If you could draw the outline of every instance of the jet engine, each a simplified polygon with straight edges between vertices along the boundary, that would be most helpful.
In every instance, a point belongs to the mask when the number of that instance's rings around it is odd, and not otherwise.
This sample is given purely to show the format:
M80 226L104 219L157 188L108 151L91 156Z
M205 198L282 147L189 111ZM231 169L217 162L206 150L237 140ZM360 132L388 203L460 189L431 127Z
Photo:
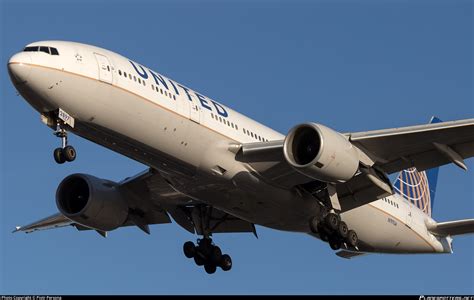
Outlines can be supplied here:
M284 156L287 162L299 172L313 179L331 183L344 182L352 178L357 171L359 166L359 156L355 147L341 134L329 128L319 124L313 123L306 123L293 127L286 137L284 143Z
M93 176L85 174L74 174L67 177L60 183L56 192L56 203L59 210L63 215L75 222L87 227L103 231L110 231L119 227L124 224L128 216L128 206L124 193L118 189L117 183L97 178Z

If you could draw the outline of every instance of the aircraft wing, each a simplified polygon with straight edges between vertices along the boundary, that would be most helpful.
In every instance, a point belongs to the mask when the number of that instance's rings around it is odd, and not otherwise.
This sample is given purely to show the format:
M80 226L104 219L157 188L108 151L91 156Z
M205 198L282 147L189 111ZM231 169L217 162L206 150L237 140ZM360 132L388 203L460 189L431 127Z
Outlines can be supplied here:
M344 134L350 141L374 161L375 165L388 174L414 167L420 171L451 163L465 169L464 159L474 156L474 119L467 119L463 120L452 121L405 127L389 129ZM252 143L232 146L229 150L235 152L237 160L249 163L258 171L262 171L262 175L276 182L284 185L288 183L305 181L301 178L294 180L288 177L296 177L298 172L294 170L284 161L283 150L283 140L259 143ZM270 162L278 162L269 166Z
M74 222L70 220L64 216L60 213L57 213L50 216L40 220L24 226L17 226L13 232L17 232L19 231L27 233L34 232L32 231L51 229L68 226L73 224Z
M131 210L140 209L141 215L129 214L128 220L120 227L129 226L136 226L148 234L150 233L149 225L172 223L169 215L182 227L192 233L202 234L202 223L207 222L210 226L212 233L231 232L248 232L256 234L255 228L253 224L235 217L231 215L212 207L204 207L187 196L173 189L171 185L155 170L149 169L119 183L120 187L128 190L134 197L128 200ZM40 230L51 229L68 226L72 226L79 230L93 230L93 229L74 222L58 212L48 217L24 226L17 226L13 232L23 232L28 233ZM201 215L195 212L202 209L208 210L208 219L202 220ZM105 237L108 233L98 230L96 231Z
M379 171L383 171L388 174L412 167L416 167L419 171L450 163L453 163L466 170L464 159L474 156L474 119L461 120L398 128L343 134L363 153L359 155L366 155L371 163L375 168L361 168L361 172L349 180L343 183L335 184L342 211L346 211L387 196L394 193L390 184ZM284 140L267 142L230 145L229 150L235 153L236 160L247 163L260 176L270 182L283 188L289 189L299 186L312 194L322 186L316 181L298 172L287 163L283 153Z
M348 134L350 141L374 160L376 165L388 174L409 168L415 167L420 171L432 168L446 164L453 163L466 170L463 160L470 157L474 156L474 119L461 120L398 128L355 133Z

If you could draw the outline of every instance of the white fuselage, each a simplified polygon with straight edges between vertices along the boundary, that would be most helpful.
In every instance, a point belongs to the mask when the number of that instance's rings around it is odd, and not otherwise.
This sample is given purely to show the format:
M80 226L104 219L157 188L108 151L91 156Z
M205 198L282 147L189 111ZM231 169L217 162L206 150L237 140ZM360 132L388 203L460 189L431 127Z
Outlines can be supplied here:
M235 153L228 150L234 144L282 140L283 135L223 105L120 55L104 49L78 43L54 41L35 42L27 46L43 45L58 48L59 56L40 52L21 52L10 58L9 69L16 87L27 101L42 115L60 108L75 118L76 124L71 130L81 136L157 169L182 193L198 201L210 204L233 215L253 223L281 230L310 233L308 220L321 209L314 199L274 185L255 175L250 165L235 160ZM396 194L343 213L341 218L357 232L363 246L361 250L371 252L398 253L442 253L451 252L450 238L438 238L427 231L426 223L433 220L400 196Z

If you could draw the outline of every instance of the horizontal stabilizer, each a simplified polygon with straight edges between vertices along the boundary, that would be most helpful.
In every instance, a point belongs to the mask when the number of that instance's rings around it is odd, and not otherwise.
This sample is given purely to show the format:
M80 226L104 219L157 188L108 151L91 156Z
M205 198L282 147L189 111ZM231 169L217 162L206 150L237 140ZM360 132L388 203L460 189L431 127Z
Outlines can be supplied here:
M474 234L474 219L466 219L464 220L459 220L439 223L431 224L427 225L429 231L435 235L446 236L451 236L467 234Z

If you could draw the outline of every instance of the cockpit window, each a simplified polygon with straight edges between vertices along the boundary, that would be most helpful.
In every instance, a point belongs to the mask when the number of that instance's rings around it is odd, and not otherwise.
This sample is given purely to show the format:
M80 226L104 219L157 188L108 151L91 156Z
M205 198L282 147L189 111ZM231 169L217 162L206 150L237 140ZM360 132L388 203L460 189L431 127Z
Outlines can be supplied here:
M39 51L39 47L27 47L23 50L26 52L35 52Z
M52 55L59 55L58 51L56 48L43 46L29 46L31 47L27 47L22 51L27 52L43 52Z
M40 46L40 52L44 52L48 54L50 54L49 49L49 48L44 46Z

